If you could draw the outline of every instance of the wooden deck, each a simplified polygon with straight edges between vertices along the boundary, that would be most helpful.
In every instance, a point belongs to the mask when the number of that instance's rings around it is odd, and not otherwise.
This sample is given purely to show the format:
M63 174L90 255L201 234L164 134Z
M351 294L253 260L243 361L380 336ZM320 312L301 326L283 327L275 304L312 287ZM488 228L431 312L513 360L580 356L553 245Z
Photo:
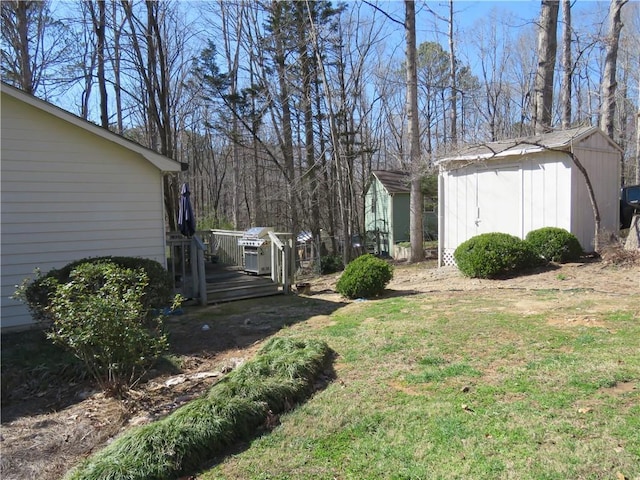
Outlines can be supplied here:
M212 230L199 233L188 239L178 232L168 232L167 237L167 267L174 280L174 292L203 305L242 299L290 293L294 264L292 243L293 239L291 234L269 232L271 261L271 271L269 275L259 276L245 272L241 266L244 262L243 247L239 246L238 238L242 237L242 232L219 230Z
M207 303L211 304L243 299L274 295L283 293L282 289L267 276L260 276L249 274L244 272L241 267L233 266L227 266L215 263L206 263L205 270L207 289Z

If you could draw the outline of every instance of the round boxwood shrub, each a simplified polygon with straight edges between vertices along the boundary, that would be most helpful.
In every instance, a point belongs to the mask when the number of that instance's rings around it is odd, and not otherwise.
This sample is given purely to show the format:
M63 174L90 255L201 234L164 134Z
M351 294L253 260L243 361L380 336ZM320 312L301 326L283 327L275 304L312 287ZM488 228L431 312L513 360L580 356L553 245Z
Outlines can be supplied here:
M525 239L532 247L538 255L546 260L560 263L577 261L584 252L577 238L565 229L554 227L544 227L529 232Z
M530 244L513 235L495 232L483 234L473 237L459 245L454 252L454 258L459 269L465 276L476 278L490 278L523 270L540 264L541 260L536 254Z
M16 296L26 303L35 320L47 322L51 321L51 317L47 312L50 297L53 291L50 278L63 285L68 282L72 271L82 264L92 264L110 262L120 267L133 270L142 269L145 273L148 279L143 298L143 307L150 312L171 305L173 301L173 284L170 273L159 263L154 260L134 257L105 256L80 259L68 264L59 269L52 269L44 275L39 275L34 279L27 279L19 289Z
M389 282L393 277L393 267L385 261L370 254L366 254L357 258L348 264L336 285L336 290L341 294L348 298L369 298L374 297L382 293Z

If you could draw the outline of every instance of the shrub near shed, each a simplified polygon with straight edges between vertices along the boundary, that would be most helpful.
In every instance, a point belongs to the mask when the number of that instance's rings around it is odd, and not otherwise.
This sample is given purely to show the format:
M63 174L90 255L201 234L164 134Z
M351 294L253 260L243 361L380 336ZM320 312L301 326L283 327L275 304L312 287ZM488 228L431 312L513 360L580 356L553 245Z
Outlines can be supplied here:
M465 276L476 278L490 278L509 273L520 271L541 264L541 260L536 254L530 244L513 235L495 232L482 234L471 238L458 246L454 252L454 258L459 269Z
M554 227L545 227L531 231L527 234L525 239L533 248L538 255L548 261L563 263L568 262L577 261L584 252L577 238L565 229Z

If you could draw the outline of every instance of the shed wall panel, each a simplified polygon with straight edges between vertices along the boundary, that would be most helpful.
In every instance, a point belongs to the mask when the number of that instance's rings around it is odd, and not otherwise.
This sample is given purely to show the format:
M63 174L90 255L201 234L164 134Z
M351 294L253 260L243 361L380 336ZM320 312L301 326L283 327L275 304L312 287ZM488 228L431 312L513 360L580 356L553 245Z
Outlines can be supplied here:
M606 232L617 232L619 227L619 193L620 171L620 155L598 143L603 140L600 136L596 138L590 138L592 145L585 144L575 148L574 153L587 171L593 188L600 215L600 228ZM575 187L573 200L574 209L573 228L584 249L591 252L594 246L595 226L594 214L585 179L581 172L576 167L573 177L573 183Z

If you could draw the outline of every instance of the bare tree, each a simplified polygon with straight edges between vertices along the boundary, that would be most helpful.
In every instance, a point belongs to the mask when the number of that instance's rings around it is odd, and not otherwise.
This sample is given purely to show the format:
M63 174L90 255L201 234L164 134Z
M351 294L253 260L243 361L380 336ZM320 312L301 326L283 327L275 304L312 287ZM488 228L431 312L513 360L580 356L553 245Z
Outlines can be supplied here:
M3 79L30 94L38 94L44 97L48 96L47 88L69 82L57 74L57 70L69 66L74 52L66 29L62 23L51 16L50 1L2 0L1 5L2 27L1 69Z
M410 203L410 233L411 249L410 262L416 262L424 259L423 234L423 196L421 188L420 165L421 160L420 151L417 88L417 57L415 14L415 0L405 0L405 24L406 56L407 110L409 149L409 162L411 170Z
M571 16L571 0L562 0L563 29L562 44L562 68L563 74L561 99L562 97L562 128L565 129L569 128L571 124L572 100L572 74L573 70L572 57L572 39Z
M454 41L454 17L453 0L449 0L449 17L448 21L449 31L448 37L449 41L450 71L450 87L451 91L450 106L450 140L451 146L455 148L458 140L457 127L457 98L458 90L457 86L456 63L456 59Z
M622 8L629 0L611 0L609 14L609 32L606 41L606 54L603 77L601 86L602 96L600 127L610 138L614 139L614 123L616 100L616 71L620 33L622 28L621 13Z
M93 0L87 0L87 4L91 15L92 23L97 42L96 45L98 86L100 94L100 115L102 128L109 129L108 101L105 71L106 31L106 7L105 0L95 0L95 5Z
M556 59L557 41L556 37L559 0L542 0L541 5L540 23L538 33L538 66L535 81L535 93L533 117L534 128L536 133L542 133L551 130L555 63Z

